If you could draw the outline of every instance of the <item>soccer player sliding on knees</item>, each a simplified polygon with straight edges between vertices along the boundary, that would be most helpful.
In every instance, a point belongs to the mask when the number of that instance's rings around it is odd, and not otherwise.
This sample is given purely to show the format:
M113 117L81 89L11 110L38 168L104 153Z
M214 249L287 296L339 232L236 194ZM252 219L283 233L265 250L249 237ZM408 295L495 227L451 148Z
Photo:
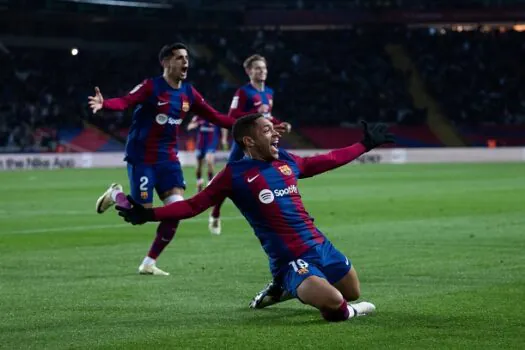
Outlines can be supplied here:
M347 164L369 150L386 143L392 143L394 138L385 125L369 126L363 122L364 136L361 141L350 146L312 157L300 157L278 148L279 134L262 114L253 114L238 119L233 128L233 138L246 155L241 160L229 162L207 187L192 198L156 208L146 208L129 197L130 205L116 207L121 217L135 226L151 221L180 220L196 216L228 196L249 222L269 258L271 273L289 296L298 298L304 303L319 309L324 319L328 321L341 321L371 313L376 309L370 302L346 303L360 298L358 274L348 258L335 248L324 234L313 224L313 220L304 208L297 184L298 179L311 177Z

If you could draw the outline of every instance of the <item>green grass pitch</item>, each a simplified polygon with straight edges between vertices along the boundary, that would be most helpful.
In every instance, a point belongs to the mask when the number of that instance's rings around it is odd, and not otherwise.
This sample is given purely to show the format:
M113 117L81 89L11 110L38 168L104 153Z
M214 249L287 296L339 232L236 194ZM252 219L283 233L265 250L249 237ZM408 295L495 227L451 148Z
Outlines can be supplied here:
M94 201L110 182L119 181L128 187L124 169L0 173L0 348L5 349L315 349L415 349L444 348L471 349L524 349L525 338L525 164L451 164L445 165L364 165L350 166L300 182L300 190L305 204L318 226L340 250L351 258L360 276L363 299L374 302L378 310L376 315L335 324L325 323L317 311L296 301L257 311L248 309L248 301L270 278L266 259L253 233L230 202L224 207L223 236L211 236L207 230L207 213L182 223L175 239L160 258L158 265L172 274L168 277L138 276L136 270L154 237L155 224L136 227L125 225L112 209L104 215L95 214ZM188 195L195 193L193 168L185 171L189 186Z

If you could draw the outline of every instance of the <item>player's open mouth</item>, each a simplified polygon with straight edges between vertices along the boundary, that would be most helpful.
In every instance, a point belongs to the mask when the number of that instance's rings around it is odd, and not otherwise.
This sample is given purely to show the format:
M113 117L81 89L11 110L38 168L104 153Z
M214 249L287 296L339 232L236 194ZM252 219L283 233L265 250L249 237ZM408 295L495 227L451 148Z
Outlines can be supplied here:
M182 67L181 72L182 70L182 73L186 74L188 70L188 67Z
M272 142L271 145L271 150L274 152L278 152L278 146L279 140L276 140Z

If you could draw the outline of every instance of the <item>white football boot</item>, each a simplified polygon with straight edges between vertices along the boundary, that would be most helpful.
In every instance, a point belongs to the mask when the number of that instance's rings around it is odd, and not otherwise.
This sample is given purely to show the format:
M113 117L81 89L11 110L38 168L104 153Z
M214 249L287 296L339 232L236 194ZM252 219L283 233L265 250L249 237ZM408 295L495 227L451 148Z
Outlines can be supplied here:
M169 273L164 271L160 269L154 264L144 264L144 263L139 266L138 270L139 274L144 275L168 276L170 275Z
M221 233L221 222L220 218L214 218L214 217L210 215L209 219L209 223L208 227L211 234L216 235L220 235Z
M111 195L114 190L122 192L123 188L121 184L114 183L109 186L109 188L97 199L96 204L96 210L99 214L103 213L108 209L115 204L115 202L112 197Z
M358 302L360 303L352 304L348 304L348 309L349 309L351 316L353 312L353 316L349 318L356 317L365 316L375 312L376 308L374 304L367 302Z

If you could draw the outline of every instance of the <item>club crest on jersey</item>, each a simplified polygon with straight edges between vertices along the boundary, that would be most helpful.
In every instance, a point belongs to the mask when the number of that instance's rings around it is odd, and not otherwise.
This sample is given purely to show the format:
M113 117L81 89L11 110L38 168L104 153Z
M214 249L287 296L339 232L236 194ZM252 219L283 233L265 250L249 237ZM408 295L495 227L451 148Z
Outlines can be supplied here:
M310 271L306 268L301 268L297 270L297 273L300 275L306 274Z
M292 172L291 168L287 165L283 165L278 168L281 172L284 175L288 176L292 174Z
M168 116L165 114L158 114L155 118L156 122L160 125L163 125L167 123L168 121Z
M144 200L148 199L148 192L144 191L140 193L141 198Z
M181 108L183 112L188 112L190 108L189 102L187 101L183 101L182 106Z

